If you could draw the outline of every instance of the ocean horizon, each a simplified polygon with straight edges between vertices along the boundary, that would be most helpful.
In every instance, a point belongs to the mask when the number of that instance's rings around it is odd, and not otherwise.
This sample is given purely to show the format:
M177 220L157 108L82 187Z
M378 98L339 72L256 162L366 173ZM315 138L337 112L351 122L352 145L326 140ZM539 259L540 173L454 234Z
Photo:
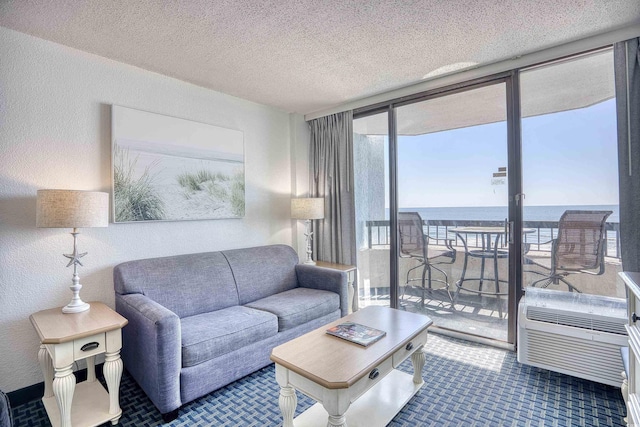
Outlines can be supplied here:
M486 221L492 220L497 221L504 221L508 216L508 208L505 206L477 206L473 207L417 207L399 208L403 212L418 212L424 220L453 220ZM539 206L525 206L523 208L523 217L524 221L558 221L563 213L567 210L609 210L613 213L607 218L607 222L614 223L619 222L619 205L561 205ZM386 209L385 215L389 218L389 209Z

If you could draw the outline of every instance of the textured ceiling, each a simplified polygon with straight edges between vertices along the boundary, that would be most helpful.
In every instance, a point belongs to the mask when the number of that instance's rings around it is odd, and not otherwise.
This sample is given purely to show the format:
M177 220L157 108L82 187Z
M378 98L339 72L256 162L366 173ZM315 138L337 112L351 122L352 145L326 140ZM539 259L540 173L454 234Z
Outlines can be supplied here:
M439 72L448 72L460 67L487 64L640 22L640 0L431 0L418 1L280 0L265 1L159 0L0 0L0 25L9 28L236 96L291 112L309 113L418 82Z

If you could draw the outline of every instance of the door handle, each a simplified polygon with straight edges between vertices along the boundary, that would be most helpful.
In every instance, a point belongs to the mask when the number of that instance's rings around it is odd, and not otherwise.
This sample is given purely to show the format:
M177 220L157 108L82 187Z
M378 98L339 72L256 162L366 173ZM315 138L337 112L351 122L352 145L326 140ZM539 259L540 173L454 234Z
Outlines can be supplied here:
M510 236L510 232L507 218L505 218L504 223L504 232L506 240L510 243L511 241Z
M514 242L512 231L514 228L514 222L512 221L508 221L505 217L504 224L504 233L506 237L506 242L509 244L513 244Z
M514 221L510 221L508 224L508 240L509 244L514 244L513 232L514 226Z

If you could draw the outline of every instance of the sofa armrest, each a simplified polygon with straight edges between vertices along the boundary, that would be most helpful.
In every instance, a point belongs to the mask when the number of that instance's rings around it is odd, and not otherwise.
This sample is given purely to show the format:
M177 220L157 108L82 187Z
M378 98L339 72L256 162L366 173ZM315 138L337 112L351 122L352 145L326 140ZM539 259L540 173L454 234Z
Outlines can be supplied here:
M340 297L340 308L342 317L348 314L349 299L347 276L346 272L337 270L319 267L311 265L299 264L295 266L298 282L301 287L330 291L337 293Z
M181 406L180 389L181 354L181 327L179 317L173 312L142 294L130 294L122 295L116 293L116 310L130 322L123 330L123 342L122 357L127 369L159 410L163 414L173 411Z

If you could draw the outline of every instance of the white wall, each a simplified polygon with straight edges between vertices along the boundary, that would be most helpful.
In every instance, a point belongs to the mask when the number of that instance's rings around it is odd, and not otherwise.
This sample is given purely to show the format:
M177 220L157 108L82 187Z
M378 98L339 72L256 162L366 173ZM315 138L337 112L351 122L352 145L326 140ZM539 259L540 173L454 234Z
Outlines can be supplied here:
M292 197L305 197L309 196L309 159L310 131L309 126L302 115L295 114L291 114L290 119L291 151L291 161ZM306 240L304 234L305 227L304 221L292 220L293 242L301 260L306 259Z
M287 113L59 45L0 27L0 389L7 392L41 382L42 378L37 360L38 338L28 319L33 312L66 304L70 298L69 286L72 272L62 255L71 251L72 238L65 229L39 229L35 227L36 189L62 188L111 191L110 105L115 104L243 131L245 144L246 214L244 219L125 224L110 224L108 228L83 229L79 238L80 250L89 252L80 271L83 300L100 300L114 307L112 267L126 260L276 243L292 244L292 235L289 205L292 186L290 131L301 126L301 117L291 120Z

